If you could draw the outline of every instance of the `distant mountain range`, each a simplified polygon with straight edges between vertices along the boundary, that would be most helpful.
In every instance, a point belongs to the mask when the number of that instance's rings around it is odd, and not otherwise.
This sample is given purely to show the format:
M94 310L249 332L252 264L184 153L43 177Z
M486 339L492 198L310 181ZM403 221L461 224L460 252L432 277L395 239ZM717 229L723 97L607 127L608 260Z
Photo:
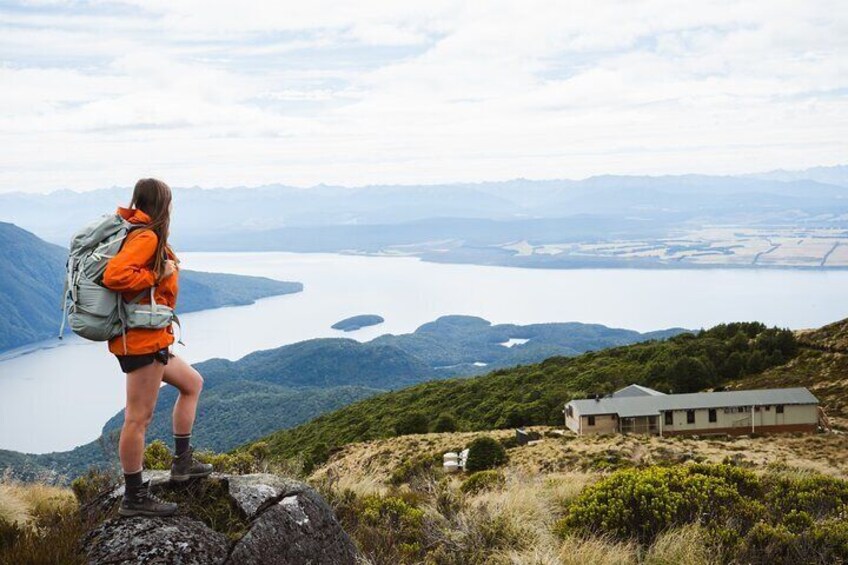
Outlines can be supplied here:
M521 326L509 324L493 325L481 318L465 316L446 316L423 325L410 334L384 335L364 343L345 338L312 339L270 350L252 353L237 361L214 359L195 365L204 377L204 384L193 441L198 448L228 450L277 430L302 424L322 414L376 394L430 380L479 374L524 363L536 362L554 355L569 356L592 350L673 336L685 330L675 329L645 333L580 323L556 323ZM28 455L0 450L0 472L6 467L12 468L17 475L30 477L51 472L75 474L95 463L114 462L114 441L122 425L123 414L119 413L105 424L101 439L68 452L40 455ZM160 394L147 439L171 440L171 411L177 392L171 387L164 387Z
M0 222L0 261L3 265L0 276L0 352L49 338L57 335L62 315L60 305L67 249L43 241L33 234L12 224ZM223 306L251 304L259 298L302 291L302 283L278 281L262 277L253 277L182 270L180 274L180 295L178 299L178 313L184 313Z
M275 184L252 188L176 188L172 237L178 250L336 252L419 255L424 260L531 267L652 267L707 266L848 267L848 179L848 165L737 176L678 175L674 176L599 176L581 180L530 180L434 185L345 187L320 185L305 189ZM0 219L10 220L55 242L65 243L81 218L93 218L128 200L129 188L113 188L81 193L64 190L45 195L14 193L0 194Z
M803 180L812 180L817 182L839 186L848 187L848 165L840 165L842 166L820 167L814 167L802 170L786 170L780 169L762 173L756 173L745 176L767 180L777 180L785 182Z

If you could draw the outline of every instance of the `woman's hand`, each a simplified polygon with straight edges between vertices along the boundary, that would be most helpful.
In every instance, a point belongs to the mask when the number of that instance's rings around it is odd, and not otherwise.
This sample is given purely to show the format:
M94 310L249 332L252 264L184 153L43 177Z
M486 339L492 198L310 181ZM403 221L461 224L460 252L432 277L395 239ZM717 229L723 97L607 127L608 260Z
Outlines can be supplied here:
M163 280L174 274L177 269L175 261L169 259L165 261L164 271L162 275L159 280Z

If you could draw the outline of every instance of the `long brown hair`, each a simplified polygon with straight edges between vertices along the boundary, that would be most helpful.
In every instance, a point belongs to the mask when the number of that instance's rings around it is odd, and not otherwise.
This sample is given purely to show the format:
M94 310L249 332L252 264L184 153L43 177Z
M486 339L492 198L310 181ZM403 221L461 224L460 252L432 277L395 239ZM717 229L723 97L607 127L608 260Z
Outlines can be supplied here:
M151 222L146 226L155 232L158 239L156 251L153 261L153 269L160 278L164 272L165 261L169 258L166 253L173 255L173 251L168 244L170 217L170 207L172 199L171 188L164 182L154 178L145 178L138 180L135 186L130 206L141 210L151 217Z

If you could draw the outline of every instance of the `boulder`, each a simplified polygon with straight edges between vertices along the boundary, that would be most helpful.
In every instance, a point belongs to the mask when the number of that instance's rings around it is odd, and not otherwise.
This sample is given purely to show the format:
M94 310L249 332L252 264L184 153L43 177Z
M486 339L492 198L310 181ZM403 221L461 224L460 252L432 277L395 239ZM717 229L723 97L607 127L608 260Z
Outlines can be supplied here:
M167 472L146 472L151 482L151 490L161 498L180 502L180 509L175 516L167 518L123 518L116 515L123 487L105 495L85 511L90 515L99 515L103 521L83 537L83 547L90 563L151 564L218 564L247 565L256 564L305 565L311 563L353 565L357 560L356 548L322 497L306 484L292 479L267 474L237 475L214 474L209 478L187 483L170 483Z
M89 533L84 540L87 557L92 564L109 563L203 565L224 562L228 554L230 543L225 535L214 531L198 520L185 516L177 516L169 518L119 518L106 521Z
M318 494L311 490L305 490L298 493L285 494L274 506L268 508L255 519L250 529L231 552L231 563L279 565L299 564L306 565L356 563L356 552L348 537L338 525L333 515L325 510L326 504Z

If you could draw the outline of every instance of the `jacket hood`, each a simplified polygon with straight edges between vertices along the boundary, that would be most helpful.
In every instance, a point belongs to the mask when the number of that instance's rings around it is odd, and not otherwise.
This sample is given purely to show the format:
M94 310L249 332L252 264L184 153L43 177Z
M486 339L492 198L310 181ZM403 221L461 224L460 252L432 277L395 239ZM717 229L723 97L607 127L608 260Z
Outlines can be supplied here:
M119 207L117 209L116 213L129 222L136 224L147 224L151 222L152 218L142 210L134 208Z

